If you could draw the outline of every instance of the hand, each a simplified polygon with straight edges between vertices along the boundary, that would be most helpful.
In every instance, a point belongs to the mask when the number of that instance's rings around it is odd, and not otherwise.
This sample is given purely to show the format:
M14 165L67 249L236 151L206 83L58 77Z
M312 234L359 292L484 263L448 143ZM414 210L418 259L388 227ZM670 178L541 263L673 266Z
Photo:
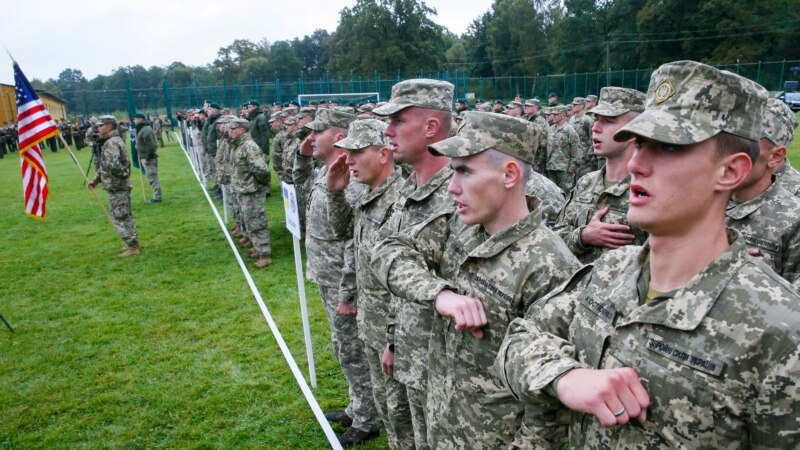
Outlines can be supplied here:
M635 419L642 423L646 422L646 411L650 404L649 396L636 373L633 369L625 367L614 369L599 370L587 369L574 369L568 372L559 379L555 387L559 400L566 406L572 410L596 416L604 427L608 427L628 423L631 419ZM624 411L619 416L614 415L620 411Z
M608 213L609 207L605 207L595 213L588 224L582 230L580 234L581 241L584 245L596 247L604 247L614 249L622 246L631 244L636 236L624 232L630 230L630 226L619 224L610 224L602 222L602 218Z
M381 357L381 365L384 373L391 378L393 376L394 356L394 352L390 350L388 346L384 350Z
M345 154L341 154L337 158L331 165L328 170L326 182L327 182L327 188L329 192L341 192L345 190L350 180L350 173L345 163L347 155Z
M336 309L337 314L345 316L352 316L356 315L356 306L351 303L339 302Z
M477 299L470 297L457 294L449 290L445 289L438 294L435 300L435 307L438 313L446 317L451 317L455 322L457 330L470 330L476 339L483 339L483 328L488 322L482 303Z
M760 249L756 247L748 247L747 250L747 254L762 261L764 260L764 256Z
M93 190L95 189L96 185L96 183L92 181L87 184L88 189Z
M312 156L313 154L313 148L311 144L310 137L310 136L303 140L303 141L300 146L299 150L299 154L303 156Z

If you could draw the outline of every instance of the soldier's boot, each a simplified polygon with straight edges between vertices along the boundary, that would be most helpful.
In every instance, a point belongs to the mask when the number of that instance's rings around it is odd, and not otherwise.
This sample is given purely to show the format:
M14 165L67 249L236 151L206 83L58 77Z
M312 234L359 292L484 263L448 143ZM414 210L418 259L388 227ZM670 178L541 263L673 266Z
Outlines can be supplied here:
M139 255L141 252L140 246L138 244L134 244L134 245L129 246L121 253L118 256L122 258L132 256Z
M247 237L243 237L238 240L239 244L243 245L244 246L248 246L246 245L250 242L248 238Z
M250 259L258 259L260 255L259 251L257 249L253 248L245 255Z
M338 411L336 412L325 413L325 417L329 423L336 423L349 428L352 424L353 420L345 411Z
M347 448L355 446L376 438L380 435L380 430L369 431L365 431L352 427L338 437L338 439L343 448Z
M261 256L254 264L254 268L257 269L261 269L271 265L272 261L270 257L266 256Z
M242 235L238 226L236 226L231 232L232 235L237 238L241 238L242 236Z

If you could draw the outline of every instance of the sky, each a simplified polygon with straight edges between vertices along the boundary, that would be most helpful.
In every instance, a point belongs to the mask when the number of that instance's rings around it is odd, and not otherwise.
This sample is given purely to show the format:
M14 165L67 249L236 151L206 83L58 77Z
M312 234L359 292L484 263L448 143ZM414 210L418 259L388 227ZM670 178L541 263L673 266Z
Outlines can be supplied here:
M130 2L115 0L70 0L66 2L49 0L13 0L6 3L0 16L0 45L10 52L28 78L45 80L56 77L65 68L79 69L88 80L99 74L110 75L113 70L121 66L166 66L177 60L193 67L210 63L216 58L218 49L229 45L236 39L248 39L256 43L264 38L271 42L309 35L318 28L332 32L337 28L340 9L354 5L356 0L337 1L325 0L250 0L226 1L142 0ZM471 21L490 9L492 0L426 0L426 4L437 11L434 21L460 36ZM6 70L0 69L0 83L14 84L10 58Z

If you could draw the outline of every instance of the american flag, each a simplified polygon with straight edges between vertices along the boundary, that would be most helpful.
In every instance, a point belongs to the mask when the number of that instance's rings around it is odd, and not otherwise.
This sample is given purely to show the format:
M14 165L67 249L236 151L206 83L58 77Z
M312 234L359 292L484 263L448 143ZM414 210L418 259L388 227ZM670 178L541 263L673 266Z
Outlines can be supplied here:
M48 179L45 165L39 144L45 140L56 135L59 131L54 121L16 62L12 65L14 70L19 142L25 211L29 216L44 220L46 212L46 203L49 192L47 185Z

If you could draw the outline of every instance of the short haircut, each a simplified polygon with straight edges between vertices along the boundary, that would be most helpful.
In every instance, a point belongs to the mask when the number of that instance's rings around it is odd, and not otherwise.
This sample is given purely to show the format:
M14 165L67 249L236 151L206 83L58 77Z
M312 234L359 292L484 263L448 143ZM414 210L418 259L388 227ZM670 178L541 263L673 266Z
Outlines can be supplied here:
M496 169L499 168L508 161L511 160L518 164L522 173L521 184L523 187L523 191L528 182L532 168L531 164L523 160L516 157L492 148L485 151L491 166Z
M717 141L716 151L718 156L722 157L738 153L744 153L748 155L753 163L758 159L760 152L759 142L754 140L749 139L726 132L721 132L714 137Z

